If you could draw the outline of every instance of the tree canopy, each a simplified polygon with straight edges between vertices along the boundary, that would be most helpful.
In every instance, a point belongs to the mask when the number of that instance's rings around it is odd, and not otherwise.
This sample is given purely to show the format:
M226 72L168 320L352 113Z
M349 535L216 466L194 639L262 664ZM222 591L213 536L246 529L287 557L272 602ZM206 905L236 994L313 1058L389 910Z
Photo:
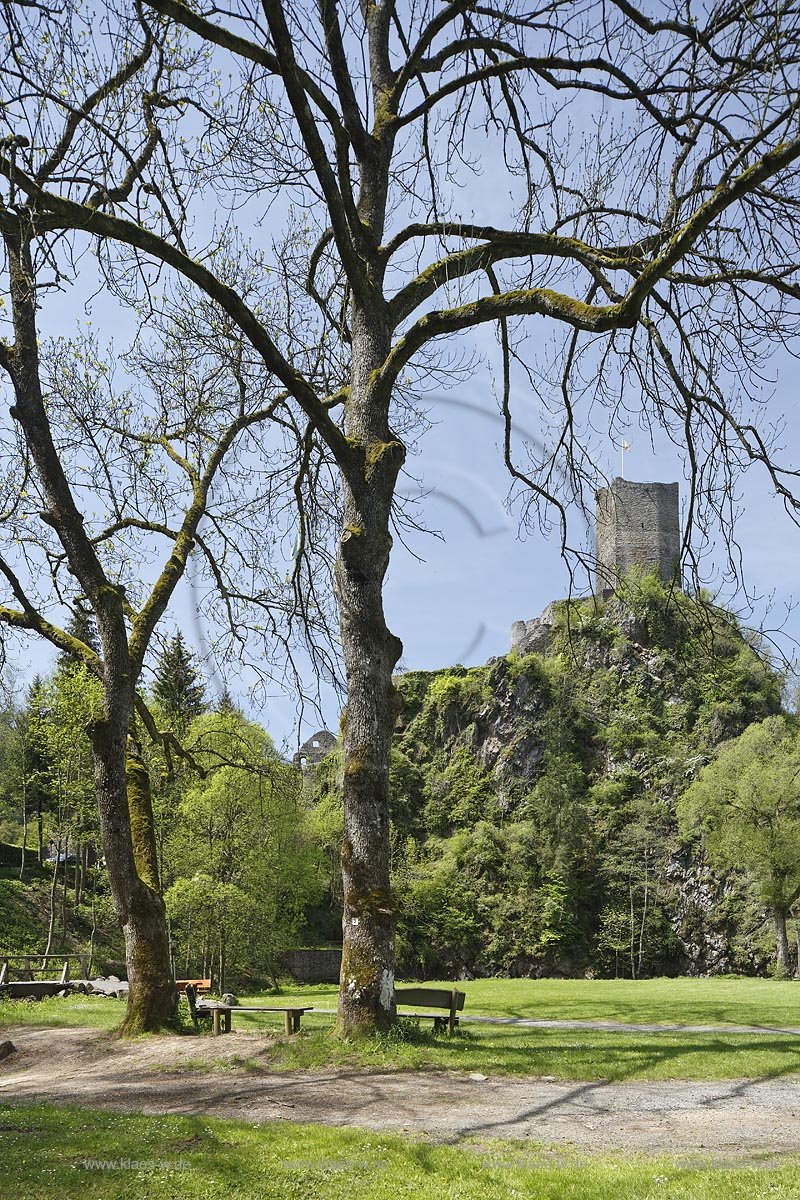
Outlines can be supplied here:
M776 715L749 726L741 735L724 745L715 759L706 766L682 798L679 807L680 824L687 835L700 835L714 865L723 871L744 873L751 881L761 900L774 914L779 971L787 972L789 959L785 917L800 895L800 730L794 718Z

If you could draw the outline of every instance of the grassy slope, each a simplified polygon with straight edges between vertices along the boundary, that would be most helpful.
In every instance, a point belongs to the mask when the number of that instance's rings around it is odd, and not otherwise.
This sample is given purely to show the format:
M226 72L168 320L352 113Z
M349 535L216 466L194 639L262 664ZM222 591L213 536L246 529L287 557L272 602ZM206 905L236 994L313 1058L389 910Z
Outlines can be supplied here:
M10 873L0 871L0 952L13 953L42 950L46 943L46 918L42 917L41 905L44 889L41 881L36 888L20 883L18 879L8 877Z
M21 847L0 841L0 953L18 954L42 952L46 945L49 920L49 899L52 865L40 866L35 859L35 852L28 846L24 884L18 879ZM62 936L60 918L57 922L54 945L54 952L87 952L90 942L92 923L88 892L77 912L73 908L74 871L70 869L69 881L70 901L68 906L66 940ZM105 960L124 958L124 941L109 904L100 899L98 906L98 924L95 943L96 964L103 964ZM63 877L59 885L59 903Z
M201 1196L206 1200L384 1200L423 1196L446 1200L488 1200L525 1195L544 1200L633 1200L649 1197L673 1200L796 1200L799 1159L790 1157L763 1170L752 1167L720 1169L678 1165L666 1158L639 1160L608 1155L584 1156L527 1143L496 1142L463 1148L446 1147L365 1131L274 1123L261 1126L203 1118L163 1117L154 1118L28 1106L0 1109L0 1173L4 1194L19 1200L67 1200L100 1196L105 1200L175 1200ZM116 1167L89 1168L84 1160L115 1162Z

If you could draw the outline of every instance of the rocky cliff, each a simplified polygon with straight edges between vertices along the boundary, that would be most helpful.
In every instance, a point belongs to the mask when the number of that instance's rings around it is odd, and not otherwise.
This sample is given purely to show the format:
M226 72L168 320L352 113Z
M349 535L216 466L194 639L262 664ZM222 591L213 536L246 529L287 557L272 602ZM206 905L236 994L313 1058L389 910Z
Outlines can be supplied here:
M398 682L403 701L392 762L394 871L403 914L399 937L400 966L426 974L554 971L639 975L658 971L757 970L767 961L768 930L741 881L714 879L697 847L680 844L675 817L677 797L721 742L780 708L780 681L727 612L669 590L654 577L628 581L623 599L550 605L537 640L538 652L494 659L481 668L407 673Z

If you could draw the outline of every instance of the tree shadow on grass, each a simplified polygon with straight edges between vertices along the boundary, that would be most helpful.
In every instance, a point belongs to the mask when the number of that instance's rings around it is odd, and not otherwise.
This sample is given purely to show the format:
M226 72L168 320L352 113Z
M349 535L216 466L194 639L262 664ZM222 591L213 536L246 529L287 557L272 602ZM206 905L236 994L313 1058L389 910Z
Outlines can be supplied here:
M637 1075L642 1078L692 1078L699 1079L757 1077L779 1070L800 1071L800 1034L765 1027L763 1032L688 1029L624 1027L618 1030L591 1026L561 1028L499 1024L483 1025L475 1024L461 1027L453 1038L436 1039L438 1045L456 1069L480 1069L481 1060L495 1072L516 1076L556 1075L561 1078L622 1080Z

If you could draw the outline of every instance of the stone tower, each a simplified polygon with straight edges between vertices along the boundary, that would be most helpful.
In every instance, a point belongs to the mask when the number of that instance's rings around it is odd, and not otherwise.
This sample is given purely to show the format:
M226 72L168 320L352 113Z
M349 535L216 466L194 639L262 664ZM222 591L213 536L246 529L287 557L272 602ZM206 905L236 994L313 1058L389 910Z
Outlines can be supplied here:
M671 581L678 571L681 544L678 483L633 483L618 477L606 488L599 490L596 497L596 593L603 598L613 593L615 583L634 566L647 571L657 570L665 581ZM521 654L545 653L551 641L552 629L557 617L558 602L551 602L538 619L514 621L511 631L511 649Z
M615 478L609 487L598 490L596 512L596 552L597 564L596 589L599 595L611 589L616 579L636 566L646 571L656 570L665 581L672 580L678 568L681 542L677 483L642 483Z

